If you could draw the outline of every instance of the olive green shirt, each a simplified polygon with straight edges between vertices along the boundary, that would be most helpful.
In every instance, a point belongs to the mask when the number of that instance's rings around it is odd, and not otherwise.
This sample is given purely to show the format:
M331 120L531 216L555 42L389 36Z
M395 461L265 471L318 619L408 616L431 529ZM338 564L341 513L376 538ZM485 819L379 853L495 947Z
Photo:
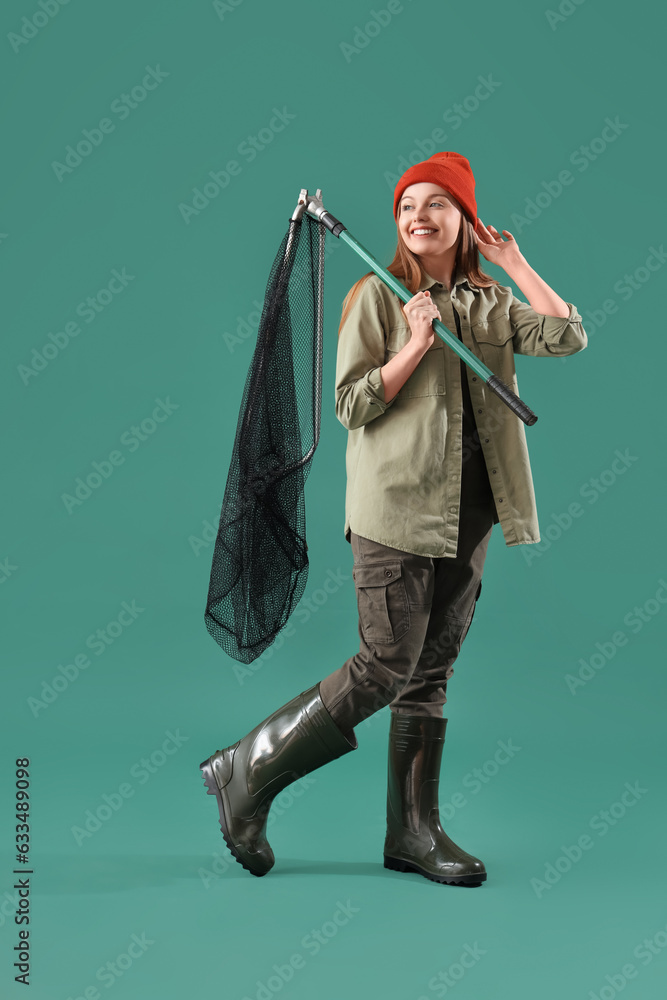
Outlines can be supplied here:
M397 395L386 403L380 370L410 339L411 331L398 297L374 273L365 281L340 333L337 353L335 399L336 416L348 431L346 455L345 537L350 542L350 531L394 548L429 557L456 556L461 509L463 395L460 358L437 336ZM451 291L426 274L419 290L429 289L445 326L456 335L453 304L459 314L463 343L519 396L513 354L560 358L583 350L588 342L577 308L570 302L568 318L539 314L502 284L481 288L471 285L459 267ZM541 541L524 423L465 365L478 433L499 522L508 546Z

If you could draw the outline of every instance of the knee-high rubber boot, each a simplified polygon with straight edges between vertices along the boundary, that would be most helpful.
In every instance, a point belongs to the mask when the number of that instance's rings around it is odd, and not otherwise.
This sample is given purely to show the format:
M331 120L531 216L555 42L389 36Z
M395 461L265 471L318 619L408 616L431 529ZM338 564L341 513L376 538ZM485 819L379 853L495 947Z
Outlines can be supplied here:
M460 849L448 836L440 824L438 800L439 776L447 719L391 713L388 762L387 829L384 848L384 867L401 872L413 872L440 883L468 886L478 886L488 877L483 862Z
M271 802L280 791L300 777L358 747L354 730L344 734L327 711L320 697L318 684L303 692L273 713L243 738L227 748L218 751L200 764L208 794L216 796L222 832L228 847L235 858L246 870L257 876L265 875L274 865L275 857L266 837L267 820Z

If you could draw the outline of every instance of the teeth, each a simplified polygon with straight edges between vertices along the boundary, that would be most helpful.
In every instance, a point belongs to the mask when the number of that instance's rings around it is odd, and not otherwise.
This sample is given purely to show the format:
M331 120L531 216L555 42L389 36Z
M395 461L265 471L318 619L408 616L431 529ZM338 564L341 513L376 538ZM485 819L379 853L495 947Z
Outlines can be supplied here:
M413 231L413 235L422 235L429 234L435 231L436 230L428 229L417 229Z

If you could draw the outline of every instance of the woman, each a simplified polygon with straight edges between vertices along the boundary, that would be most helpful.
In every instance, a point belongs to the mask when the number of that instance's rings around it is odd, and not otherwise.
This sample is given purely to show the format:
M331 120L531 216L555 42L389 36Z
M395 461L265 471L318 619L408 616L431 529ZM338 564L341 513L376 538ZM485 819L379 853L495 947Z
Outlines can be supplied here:
M372 271L362 277L346 296L339 332L336 378L336 414L348 431L345 536L352 546L359 617L360 650L339 668L283 706L238 742L214 754L200 765L209 794L217 796L222 833L235 858L251 873L264 876L276 861L265 834L271 800L294 780L358 747L354 726L384 706L390 706L385 868L418 874L443 884L478 886L488 877L483 862L459 848L441 828L438 809L438 783L447 719L443 718L447 681L473 618L492 526L500 522L507 546L540 542L534 492L523 424L434 333L432 323L437 317L518 394L513 354L560 357L583 350L588 341L576 308L559 297L528 264L511 234L478 220L474 178L468 159L454 152L440 152L406 170L393 191L398 240L396 255L388 268L414 294L405 306ZM480 269L479 255L503 268L528 300L527 304Z

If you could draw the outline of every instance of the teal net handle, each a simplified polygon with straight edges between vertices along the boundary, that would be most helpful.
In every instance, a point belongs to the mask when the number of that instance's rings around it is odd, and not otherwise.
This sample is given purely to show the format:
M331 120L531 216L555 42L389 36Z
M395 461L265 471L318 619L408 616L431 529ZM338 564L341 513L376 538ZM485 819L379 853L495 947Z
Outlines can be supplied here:
M516 416L529 426L533 425L538 419L535 413L495 374L478 358L439 320L435 319L432 324L435 332L484 382L509 408ZM345 242L362 257L383 282L405 303L414 296L400 281L377 261L349 232L343 224L324 209L318 196L310 201L306 210L321 221L333 234Z

